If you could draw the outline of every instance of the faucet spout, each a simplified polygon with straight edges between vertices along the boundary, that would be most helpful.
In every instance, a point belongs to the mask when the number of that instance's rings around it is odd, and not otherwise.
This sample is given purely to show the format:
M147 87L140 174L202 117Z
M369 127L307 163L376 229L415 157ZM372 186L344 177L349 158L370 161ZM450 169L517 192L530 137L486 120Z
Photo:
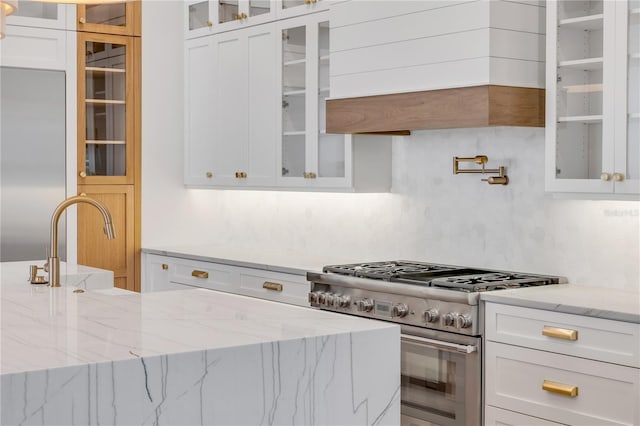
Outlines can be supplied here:
M111 215L106 206L98 201L84 196L73 196L64 200L54 209L51 220L50 237L50 256L47 260L48 264L49 282L51 287L60 287L60 262L58 254L58 225L60 218L63 213L69 206L80 203L86 203L92 205L98 209L102 216L104 221L104 226L103 230L108 240L112 240L116 236Z

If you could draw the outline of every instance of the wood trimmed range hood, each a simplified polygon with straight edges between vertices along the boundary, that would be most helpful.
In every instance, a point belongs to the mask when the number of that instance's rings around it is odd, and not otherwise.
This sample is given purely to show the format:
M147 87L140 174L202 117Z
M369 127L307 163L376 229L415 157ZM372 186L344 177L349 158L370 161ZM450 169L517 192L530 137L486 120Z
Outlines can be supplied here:
M455 88L337 99L328 99L326 105L326 132L331 133L386 133L407 134L412 130L501 126L545 127L545 89L536 88L490 85L482 85L470 87Z

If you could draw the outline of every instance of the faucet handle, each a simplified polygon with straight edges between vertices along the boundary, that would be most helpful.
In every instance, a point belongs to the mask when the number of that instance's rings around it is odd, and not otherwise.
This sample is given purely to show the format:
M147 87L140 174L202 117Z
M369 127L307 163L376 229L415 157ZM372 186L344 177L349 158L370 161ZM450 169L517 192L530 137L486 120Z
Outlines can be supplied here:
M45 278L44 276L38 276L37 273L38 270L43 270L46 268L42 267L38 267L37 265L29 265L29 276L28 280L32 284L47 284L48 282Z

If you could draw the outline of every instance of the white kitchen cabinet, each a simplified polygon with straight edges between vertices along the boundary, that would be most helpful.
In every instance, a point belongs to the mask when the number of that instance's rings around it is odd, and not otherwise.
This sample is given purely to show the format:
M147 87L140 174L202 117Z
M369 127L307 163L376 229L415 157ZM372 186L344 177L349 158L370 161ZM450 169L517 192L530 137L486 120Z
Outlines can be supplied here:
M276 3L276 16L280 19L288 18L311 13L327 10L331 5L339 2L335 0L278 0Z
M259 298L302 306L309 306L308 300L309 284L304 274L300 275L270 271L261 269L197 260L143 253L143 292L172 290L194 288L203 288Z
M314 190L336 190L387 191L390 186L390 138L385 137L332 134L326 132L326 100L330 94L329 79L330 58L329 54L330 32L328 13L320 13L280 21L281 47L278 52L279 76L282 103L277 121L279 126L278 163L278 186Z
M240 29L274 20L276 12L276 0L201 0L199 1L187 1L185 5L185 38L195 38L220 32Z
M640 194L640 0L623 1L549 1L547 9L547 50L546 187L548 192L561 192L615 194Z
M640 408L637 403L640 396L640 324L631 323L486 302L485 319L485 424L548 424L543 421L567 424L600 424L631 425L640 423Z
M275 139L277 88L275 57L276 35L274 24L268 24L187 41L185 51L185 73L187 77L185 85L185 130L186 134L185 171L185 184L206 185L228 187L256 187L273 186L275 182Z
M325 12L312 14L190 40L185 43L185 184L201 187L355 191L384 192L389 190L391 173L391 137L328 134L324 131L325 117L325 101L329 94L329 26Z
M21 1L17 11L6 18L6 24L11 25L29 27L54 29L75 29L75 6L61 4L51 3Z

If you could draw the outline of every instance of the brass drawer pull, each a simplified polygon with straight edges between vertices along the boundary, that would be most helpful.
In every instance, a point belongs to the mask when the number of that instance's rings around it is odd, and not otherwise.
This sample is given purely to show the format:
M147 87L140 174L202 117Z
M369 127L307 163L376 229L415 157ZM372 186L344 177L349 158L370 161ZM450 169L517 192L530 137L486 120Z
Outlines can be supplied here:
M204 271L197 270L193 270L191 274L193 277L200 278L209 278L209 276L208 272Z
M554 393L560 394L565 396L574 397L578 397L578 387L576 386L555 382L547 380L544 380L542 387L543 390Z
M263 284L263 288L266 289L280 292L283 291L283 285L278 283L271 282L265 281Z
M169 268L168 264L164 263L161 266L163 270L168 270Z
M578 331L576 330L559 328L550 326L544 326L542 331L542 335L555 338L574 341L578 340Z

